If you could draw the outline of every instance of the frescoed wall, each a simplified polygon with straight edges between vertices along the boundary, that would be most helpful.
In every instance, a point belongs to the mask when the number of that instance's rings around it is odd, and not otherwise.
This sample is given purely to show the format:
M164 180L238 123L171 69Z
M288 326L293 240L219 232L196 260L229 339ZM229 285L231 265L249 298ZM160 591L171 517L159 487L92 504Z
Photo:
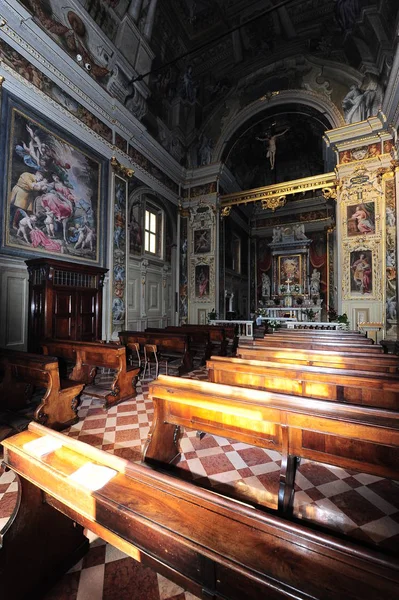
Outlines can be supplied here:
M335 141L337 154L339 158L338 170L339 182L337 204L337 245L342 286L341 299L341 311L348 315L351 328L356 329L360 322L380 324L381 332L378 337L396 338L397 318L396 314L397 292L396 267L396 208L394 175L391 152L393 146L391 133L382 127L382 123L376 120L370 124L373 130L366 139L363 135L361 146L356 140L359 135L359 126L355 124L332 132L327 132L327 136Z
M125 299L126 277L126 217L127 195L127 181L116 175L114 177L114 193L113 216L114 220L113 229L113 261L112 304L112 339L117 339L119 331L126 329L125 325L126 321L126 304Z

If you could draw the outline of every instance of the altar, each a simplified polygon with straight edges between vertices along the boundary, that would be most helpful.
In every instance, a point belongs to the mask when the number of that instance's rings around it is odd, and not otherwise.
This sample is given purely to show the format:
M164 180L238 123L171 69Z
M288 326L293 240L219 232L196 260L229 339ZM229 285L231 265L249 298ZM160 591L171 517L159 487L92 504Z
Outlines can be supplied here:
M272 255L272 274L271 279L266 273L262 273L262 296L258 303L258 313L267 318L294 318L298 321L321 321L322 303L320 296L320 272L316 269L310 270L309 247L313 241L306 236L304 224L299 223L294 225L274 227L273 232L273 239L269 245Z
M292 307L288 309L274 306L275 307L271 307L265 308L265 317L268 319L283 318L287 318L295 320L299 322L304 321L312 321L314 320L321 321L321 314L322 306L313 306L307 310L302 307ZM315 314L310 314L310 309L313 313Z

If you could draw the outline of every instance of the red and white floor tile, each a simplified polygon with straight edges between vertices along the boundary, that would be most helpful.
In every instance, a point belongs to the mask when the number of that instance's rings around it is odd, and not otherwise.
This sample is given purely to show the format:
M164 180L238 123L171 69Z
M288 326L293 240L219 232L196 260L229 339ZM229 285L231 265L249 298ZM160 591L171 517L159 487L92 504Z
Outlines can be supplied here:
M294 516L373 544L380 545L397 552L399 539L399 483L373 476L303 460L297 472ZM187 430L181 440L181 459L175 470L179 476L242 500L275 509L277 505L278 481L281 459L280 453L253 447L217 436L205 435L201 440L195 431ZM150 569L133 560L101 540L95 539L87 556L57 583L44 600L195 600L194 596ZM148 397L149 378L138 385L138 397L134 400L125 402L104 412L99 401L83 395L79 413L81 421L63 433L132 461L140 461L142 444L146 439L153 416L152 402ZM16 502L17 484L11 472L0 474L0 530L7 521ZM206 369L198 369L189 376L199 379L206 379Z

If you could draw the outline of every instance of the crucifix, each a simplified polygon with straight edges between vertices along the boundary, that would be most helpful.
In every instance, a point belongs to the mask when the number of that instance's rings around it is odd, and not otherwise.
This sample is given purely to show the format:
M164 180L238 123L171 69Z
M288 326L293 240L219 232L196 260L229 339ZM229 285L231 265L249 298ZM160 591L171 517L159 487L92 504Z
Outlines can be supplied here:
M286 292L289 293L290 293L290 283L292 283L292 281L289 276L286 281L287 287L287 288Z

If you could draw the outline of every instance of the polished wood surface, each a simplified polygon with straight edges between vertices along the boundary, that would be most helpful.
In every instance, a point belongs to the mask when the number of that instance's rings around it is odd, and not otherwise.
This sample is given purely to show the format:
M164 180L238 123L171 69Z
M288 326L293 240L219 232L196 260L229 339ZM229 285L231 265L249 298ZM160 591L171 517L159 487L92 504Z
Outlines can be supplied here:
M118 403L135 397L137 380L140 369L127 366L126 359L126 348L115 343L89 342L58 340L42 340L41 346L45 355L49 354L73 362L74 366L69 378L74 381L82 382L88 386L87 393L104 401L104 408L108 408ZM116 370L112 382L101 387L93 384L97 371L97 366Z
M357 469L377 476L395 479L399 478L399 412L314 399L193 380L161 376L150 384L149 392L154 404L154 417L144 452L144 459L154 464L173 463L180 458L179 441L182 434L180 427L186 427L233 439L256 446L273 449L282 453L282 467L280 477L279 509L290 511L292 506L296 458L304 458L351 469Z
M380 550L365 549L360 543L353 543L236 502L188 483L139 465L134 464L36 425L31 425L29 430L5 441L5 464L43 490L45 505L49 510L60 511L131 556L152 567L199 597L217 600L305 599L334 600L341 598L356 600L384 600L395 597L399 582L399 561ZM71 474L88 461L114 469L117 475L99 490L92 492L70 479ZM55 436L63 442L61 448L39 459L31 455L24 444L45 435ZM0 574L15 578L14 584L25 586L29 579L18 577L20 561L17 553L10 557L6 566L2 554L8 540L5 535L0 553ZM45 561L35 575L51 570L51 562ZM27 547L31 547L29 535L35 540L37 532L27 531ZM43 549L39 545L35 550L38 556ZM58 551L65 547L58 542Z
M127 347L131 344L138 343L142 349L146 344L156 345L161 359L164 357L171 361L176 361L175 365L179 375L184 374L193 369L193 358L191 353L190 342L188 335L183 333L169 333L160 329L154 332L124 331L118 333L121 344Z
M199 359L199 365L204 365L207 359L211 357L216 350L216 346L212 343L210 334L208 330L199 329L189 329L178 326L167 326L164 331L170 333L168 332L182 333L189 336L190 342L190 347L194 358Z
M299 340L294 338L286 339L282 337L275 337L272 335L267 335L264 339L244 340L238 345L243 345L273 348L288 348L315 350L336 350L338 345L340 350L348 352L353 352L369 354L383 354L382 346L369 344L362 341L357 342L353 341L341 341L310 339Z
M398 357L384 354L372 354L362 353L341 350L337 343L334 350L313 350L293 348L288 345L280 347L266 347L263 345L254 344L256 340L253 342L240 341L237 351L237 357L240 358L254 360L263 360L289 364L302 364L312 366L363 370L398 373L399 363Z
M40 352L40 340L46 338L92 341L101 339L103 279L108 269L51 259L32 259L26 261L29 275L28 350L32 352Z
M230 345L232 352L235 351L238 341L236 333L236 329L234 325L228 326L222 325L198 325L189 324L181 326L183 329L189 331L205 331L209 332L211 342L213 346L212 352L221 356L226 356Z
M306 335L298 334L295 330L286 334L279 330L271 334L266 334L264 337L265 340L282 340L288 343L291 341L310 341L326 343L349 343L371 345L375 344L373 339L353 334L344 334L332 336L319 335L317 331L307 333Z
M27 402L30 398L33 386L44 389L43 395L38 406L35 411L34 418L39 422L55 429L62 429L71 425L78 421L77 411L78 397L84 388L84 384L60 378L58 360L53 356L44 356L31 353L4 350L0 350L0 370L4 373L0 386L1 407L13 411L17 411L25 407Z
M269 390L301 396L324 399L363 405L399 410L399 375L379 373L380 372L338 369L261 361L234 358L212 357L207 363L209 381L216 383Z

